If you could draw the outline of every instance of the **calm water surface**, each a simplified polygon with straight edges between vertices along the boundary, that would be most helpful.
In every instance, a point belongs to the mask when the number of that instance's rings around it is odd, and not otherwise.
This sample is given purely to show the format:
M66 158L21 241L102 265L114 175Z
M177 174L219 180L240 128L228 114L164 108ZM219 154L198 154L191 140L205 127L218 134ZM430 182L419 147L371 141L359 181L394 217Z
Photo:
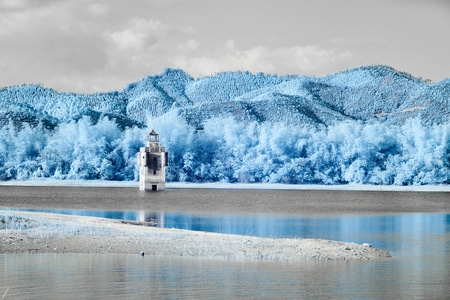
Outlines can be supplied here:
M167 199L167 205L152 198L143 203L142 197L155 197L156 194L134 196L136 191L126 190L123 203L106 206L118 210L101 210L99 203L111 201L111 197L120 198L116 190L113 197L107 190L94 188L82 190L62 188L52 189L41 188L33 191L34 197L26 191L7 191L0 196L3 205L10 207L46 210L53 207L55 212L137 220L157 220L161 227L166 227L272 237L321 238L362 243L368 242L379 248L391 251L394 256L392 260L361 262L304 262L300 263L254 262L237 262L197 259L156 257L133 255L66 254L0 254L0 300L6 292L4 299L99 299L115 297L122 299L242 299L368 298L383 299L445 299L450 281L450 216L447 212L448 194L441 193L439 198L436 194L422 193L409 196L402 193L389 193L381 195L373 193L348 194L348 198L361 198L346 203L348 210L340 206L340 212L334 214L313 212L312 217L310 204L316 202L317 206L326 207L330 201L321 203L319 199L333 199L329 192L309 194L313 199L293 193L287 196L283 191L264 193L258 193L257 203L269 208L274 200L287 203L290 208L297 207L297 211L278 211L274 213L260 207L253 213L248 213L252 207L244 206L242 212L219 208L215 211L194 209L186 203L189 212L163 211L167 207L183 207L179 197L173 200ZM207 204L208 193L212 203L204 205L217 206L221 202L226 207L234 205L236 200L230 199L230 193L222 190L197 191L193 190L182 199L198 199ZM419 205L415 208L396 208L394 213L378 213L378 209L360 207L361 214L353 214L351 204L391 201L394 206L406 198ZM433 213L420 207L428 198L433 199L439 213ZM241 198L256 199L253 191L241 192ZM35 198L42 199L47 205L38 205ZM169 193L158 193L157 197L168 197ZM335 197L340 200L346 195L339 194ZM86 203L83 207L76 203Z

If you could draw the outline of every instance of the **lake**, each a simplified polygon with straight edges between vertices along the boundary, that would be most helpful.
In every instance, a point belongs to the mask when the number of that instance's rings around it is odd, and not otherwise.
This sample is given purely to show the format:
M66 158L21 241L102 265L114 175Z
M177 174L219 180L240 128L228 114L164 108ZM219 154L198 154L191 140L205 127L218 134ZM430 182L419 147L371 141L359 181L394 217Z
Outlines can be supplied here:
M0 204L4 208L50 210L54 212L136 220L155 220L163 227L273 237L320 238L371 244L375 247L391 251L393 258L389 260L361 262L304 262L298 263L258 262L240 262L182 258L129 255L69 254L0 254L0 300L6 291L5 299L55 299L104 298L117 297L123 299L149 298L162 299L208 299L213 298L246 299L357 298L427 298L446 298L450 277L450 226L449 193L405 192L298 191L271 190L175 189L157 193L145 193L129 188L12 187L1 186Z

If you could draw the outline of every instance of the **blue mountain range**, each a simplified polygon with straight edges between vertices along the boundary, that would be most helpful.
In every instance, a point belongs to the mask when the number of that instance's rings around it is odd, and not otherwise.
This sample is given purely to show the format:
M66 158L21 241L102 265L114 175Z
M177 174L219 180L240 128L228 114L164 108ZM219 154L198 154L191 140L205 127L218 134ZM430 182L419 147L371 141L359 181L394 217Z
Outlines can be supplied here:
M365 66L322 77L295 75L280 76L245 72L227 72L196 79L179 69L167 69L161 74L148 76L137 82L129 84L124 90L105 93L85 94L61 92L38 85L28 85L5 87L0 90L0 180L43 178L74 179L139 180L135 154L145 144L146 133L154 128L160 135L160 140L170 153L167 181L207 182L263 182L331 184L355 183L408 185L419 184L444 184L450 181L450 78L433 83L386 66Z

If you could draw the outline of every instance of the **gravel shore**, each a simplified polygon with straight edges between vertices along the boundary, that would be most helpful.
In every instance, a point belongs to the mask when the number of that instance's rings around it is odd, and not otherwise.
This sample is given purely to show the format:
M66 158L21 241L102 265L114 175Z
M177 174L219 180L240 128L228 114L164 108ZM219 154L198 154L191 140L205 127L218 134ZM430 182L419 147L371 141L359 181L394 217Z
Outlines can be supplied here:
M314 260L359 260L386 259L391 257L388 252L374 248L369 244L358 244L326 240L312 239L280 239L201 232L175 229L167 229L129 224L119 220L43 213L0 210L0 253L100 253L195 257L248 261L291 261Z

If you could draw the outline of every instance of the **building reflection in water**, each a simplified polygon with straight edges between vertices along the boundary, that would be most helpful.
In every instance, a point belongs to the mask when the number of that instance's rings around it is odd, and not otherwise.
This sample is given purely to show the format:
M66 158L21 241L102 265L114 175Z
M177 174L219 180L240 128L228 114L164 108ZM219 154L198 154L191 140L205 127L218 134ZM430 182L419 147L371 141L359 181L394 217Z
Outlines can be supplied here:
M165 213L163 212L153 212L139 211L137 215L137 221L142 222L150 223L154 223L157 224L157 227L165 228Z

